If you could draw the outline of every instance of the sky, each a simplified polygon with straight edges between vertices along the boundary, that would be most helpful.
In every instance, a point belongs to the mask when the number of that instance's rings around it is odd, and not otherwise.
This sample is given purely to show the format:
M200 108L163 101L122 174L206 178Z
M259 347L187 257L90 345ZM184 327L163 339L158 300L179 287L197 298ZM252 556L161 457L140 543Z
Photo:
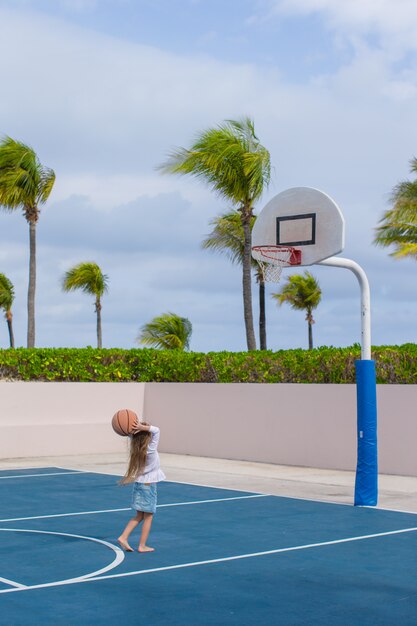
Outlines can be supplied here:
M393 260L388 249L374 247L375 228L390 203L390 192L399 181L410 179L410 161L417 153L417 3L413 0L105 0L0 0L0 133L33 146L41 162L56 172L56 183L47 204L42 208L37 230L36 346L96 346L94 301L82 292L64 293L61 286L65 271L83 261L95 261L109 278L109 291L103 298L103 347L136 348L141 327L156 316L169 311L188 318L193 325L192 351L246 350L240 269L225 257L202 249L201 242L211 229L210 220L232 208L193 178L162 175L157 168L175 146L189 147L199 132L228 120L251 116L260 141L271 153L272 180L256 208L257 214L276 193L297 186L315 187L330 195L342 210L346 224L344 257L357 261L366 271L371 287L372 343L378 345L416 342L417 289L415 260ZM346 269L313 266L308 268L319 281L324 296L315 313L314 345L348 346L360 341L360 294L356 277ZM0 212L0 270L14 283L16 295L13 308L16 345L26 346L28 262L28 226L21 213ZM267 284L267 332L269 349L307 347L307 326L304 313L276 303L271 297L281 286ZM9 346L6 321L0 325L0 348ZM254 322L258 316L257 286L253 281ZM283 279L294 272L285 269Z

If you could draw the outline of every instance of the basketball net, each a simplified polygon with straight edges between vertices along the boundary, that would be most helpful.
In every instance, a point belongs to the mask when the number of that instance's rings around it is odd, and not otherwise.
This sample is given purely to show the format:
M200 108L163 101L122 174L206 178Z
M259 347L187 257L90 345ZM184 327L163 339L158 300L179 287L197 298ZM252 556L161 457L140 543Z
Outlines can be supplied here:
M254 246L252 249L252 256L258 263L260 267L264 282L279 282L282 273L283 267L294 264L299 264L298 251L292 247L280 246Z

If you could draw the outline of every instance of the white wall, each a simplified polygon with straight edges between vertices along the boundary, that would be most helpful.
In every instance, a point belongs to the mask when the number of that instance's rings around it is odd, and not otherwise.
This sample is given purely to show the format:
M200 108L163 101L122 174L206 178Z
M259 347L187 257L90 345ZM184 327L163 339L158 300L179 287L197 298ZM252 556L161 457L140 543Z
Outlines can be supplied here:
M110 425L111 417L119 408L130 408L149 421L161 427L161 451L175 453L332 469L354 469L356 464L356 385L264 384L91 383L0 382L0 454L2 458L31 456L117 452L126 450L126 439L114 435ZM381 473L417 476L417 417L414 409L417 405L417 385L380 385L377 390L378 408L379 468Z
M162 426L161 449L168 452L320 468L352 470L356 468L357 448L356 423L356 385L306 384L191 384L147 383L145 393L145 413L148 420ZM379 469L380 473L417 476L417 414L417 385L377 385Z
M355 456L355 420L356 404L355 387L351 385L239 384L175 384L153 383L146 386L145 395L145 412L147 420L161 425L162 433L161 440L162 450L183 454L316 467L345 469L353 467Z
M122 408L129 408L140 414L143 408L144 390L144 383L84 383L0 382L0 458L16 458L30 456L81 454L100 452L107 453L126 450L127 439L115 435L111 427L111 419L115 412Z

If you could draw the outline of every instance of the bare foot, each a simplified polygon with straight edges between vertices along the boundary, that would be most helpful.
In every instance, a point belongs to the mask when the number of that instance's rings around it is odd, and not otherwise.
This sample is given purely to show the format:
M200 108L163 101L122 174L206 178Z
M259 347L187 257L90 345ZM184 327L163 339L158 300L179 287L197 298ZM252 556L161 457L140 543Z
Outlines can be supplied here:
M154 548L144 545L146 546L143 546L139 545L138 552L142 552L140 553L147 552L153 552L154 550Z
M127 552L132 552L134 551L128 543L128 542L119 537L117 540L117 541L122 548Z

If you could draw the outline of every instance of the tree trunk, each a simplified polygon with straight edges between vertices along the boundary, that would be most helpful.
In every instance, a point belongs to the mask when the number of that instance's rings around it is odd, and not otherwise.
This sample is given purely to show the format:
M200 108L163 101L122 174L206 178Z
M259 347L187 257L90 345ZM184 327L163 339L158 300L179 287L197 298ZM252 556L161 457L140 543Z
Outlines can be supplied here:
M260 346L260 350L267 350L266 325L265 302L265 282L260 278L259 285L259 324Z
M6 317L8 328L10 344L10 348L14 348L15 347L13 330L12 323L12 314L10 310L9 309L6 313Z
M97 346L99 349L102 348L102 337L101 318L101 310L102 306L101 305L100 298L97 298L96 301L97 323Z
M313 348L313 340L312 329L312 325L311 321L308 321L308 336L309 346L309 350L312 350Z
M243 207L241 213L242 224L244 233L244 249L242 267L243 271L242 281L243 289L244 318L245 324L247 345L248 351L256 350L256 342L254 330L252 306L251 277L251 230L250 226L251 210L246 207Z
M306 318L308 322L308 334L309 350L313 350L313 341L312 326L314 322L311 310L308 309Z
M36 220L30 218L29 225L30 252L29 269L28 302L27 304L28 312L27 343L27 348L33 348L35 345L35 302L36 280Z

